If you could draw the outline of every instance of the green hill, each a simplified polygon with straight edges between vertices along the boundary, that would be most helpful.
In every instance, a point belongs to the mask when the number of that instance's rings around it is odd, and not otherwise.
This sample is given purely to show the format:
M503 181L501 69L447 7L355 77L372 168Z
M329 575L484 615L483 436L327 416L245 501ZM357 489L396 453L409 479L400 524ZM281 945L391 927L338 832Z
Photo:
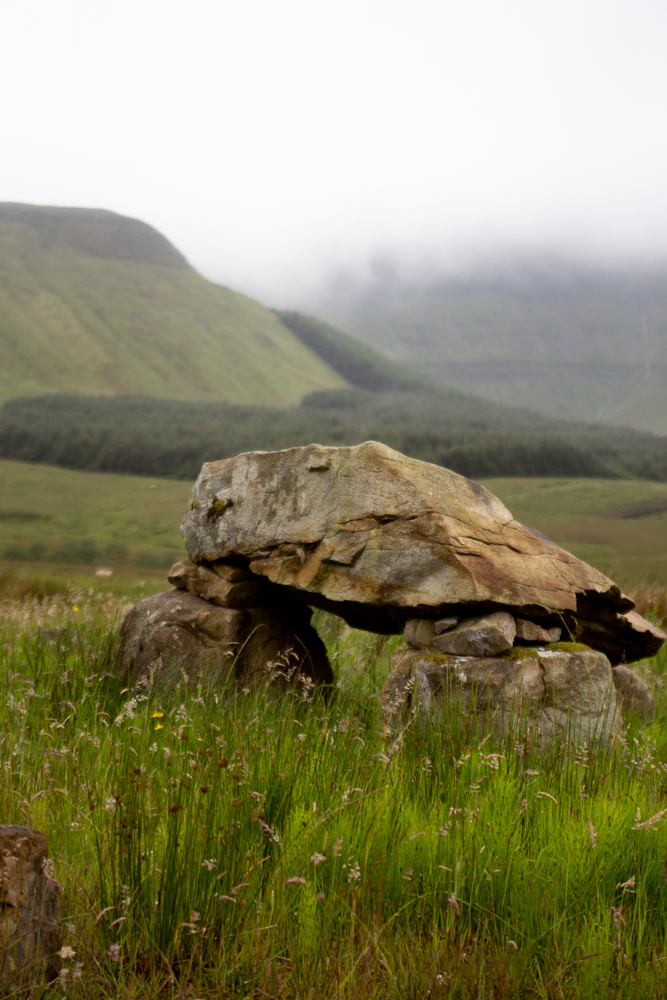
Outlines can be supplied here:
M145 223L101 210L40 207L0 203L0 399L56 392L95 394L136 394L177 399L259 403L282 406L296 403L308 392L347 386L347 380L298 339L273 313L254 300L203 279L165 238Z
M324 310L331 321L398 362L487 399L528 407L545 415L623 425L667 435L667 273L645 269L592 270L569 264L537 261L493 274L413 286L388 275L369 290L340 287L332 304Z

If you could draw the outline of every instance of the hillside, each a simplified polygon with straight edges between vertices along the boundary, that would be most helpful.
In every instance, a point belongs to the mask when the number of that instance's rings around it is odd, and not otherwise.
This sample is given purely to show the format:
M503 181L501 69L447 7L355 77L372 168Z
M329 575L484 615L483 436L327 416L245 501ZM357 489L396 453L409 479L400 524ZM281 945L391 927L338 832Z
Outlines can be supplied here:
M535 261L461 278L410 284L389 273L370 288L342 282L327 304L317 309L344 330L394 359L418 371L488 399L524 406L546 415L629 426L667 435L667 273L663 270L637 269L595 270L564 262Z
M0 203L0 400L53 392L100 394L137 394L178 399L225 400L236 403L294 404L309 392L346 386L347 381L288 330L274 313L253 300L203 279L164 237L145 223L101 210L40 207Z

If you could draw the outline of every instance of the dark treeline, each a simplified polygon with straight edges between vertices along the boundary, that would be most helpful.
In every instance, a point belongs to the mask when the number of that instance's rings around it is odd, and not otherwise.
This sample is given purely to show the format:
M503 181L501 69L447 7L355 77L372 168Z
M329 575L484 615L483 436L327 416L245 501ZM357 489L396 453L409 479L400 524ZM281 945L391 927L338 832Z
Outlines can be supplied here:
M58 395L11 400L0 411L0 457L78 469L193 479L204 462L251 450L271 450L315 442L332 445L355 444L373 438L416 458L446 466L469 477L512 476L585 476L611 478L641 478L667 482L667 438L622 428L558 421L481 399L444 386L405 392L372 392L359 389L314 393L293 409L173 401L139 397L91 397Z

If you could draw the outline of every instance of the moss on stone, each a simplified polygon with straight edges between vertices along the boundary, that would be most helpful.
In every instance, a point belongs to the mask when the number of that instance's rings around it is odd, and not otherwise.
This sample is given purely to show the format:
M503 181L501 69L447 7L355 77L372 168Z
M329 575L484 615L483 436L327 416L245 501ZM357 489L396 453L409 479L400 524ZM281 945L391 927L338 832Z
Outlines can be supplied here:
M516 646L500 654L503 659L515 661L533 658L539 658L539 651L534 647L530 647Z
M544 648L548 650L566 652L572 653L579 652L591 651L591 647L584 644L573 642L558 642L547 644Z

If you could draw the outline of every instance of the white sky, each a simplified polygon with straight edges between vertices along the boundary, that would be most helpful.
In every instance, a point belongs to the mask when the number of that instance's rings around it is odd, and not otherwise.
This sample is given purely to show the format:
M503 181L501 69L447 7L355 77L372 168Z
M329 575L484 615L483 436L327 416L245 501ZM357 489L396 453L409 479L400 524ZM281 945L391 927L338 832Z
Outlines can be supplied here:
M374 254L391 254L413 266L500 247L535 247L603 255L667 255L667 4L660 0L239 0L6 0L2 6L0 73L0 200L107 208L141 218L160 229L208 276L281 305L339 265L361 269Z

